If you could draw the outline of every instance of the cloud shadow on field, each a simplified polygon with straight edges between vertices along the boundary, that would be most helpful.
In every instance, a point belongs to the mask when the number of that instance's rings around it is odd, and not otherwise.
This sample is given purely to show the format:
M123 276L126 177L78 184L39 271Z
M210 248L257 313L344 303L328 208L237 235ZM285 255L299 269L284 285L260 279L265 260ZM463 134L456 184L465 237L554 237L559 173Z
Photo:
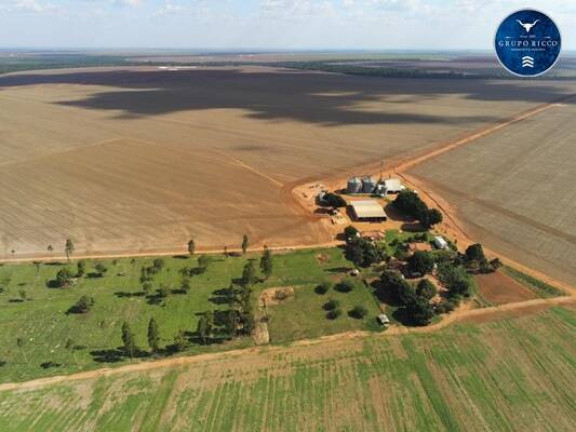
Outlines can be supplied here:
M425 101L427 105L433 105L435 100L444 95L461 95L465 99L482 101L503 102L519 101L542 103L557 100L566 94L562 89L542 82L534 82L527 86L511 80L499 82L483 80L408 79L348 76L281 69L271 72L255 69L248 72L238 69L204 69L172 71L148 70L116 70L15 74L0 77L0 91L4 88L43 84L67 84L97 86L109 86L110 90L92 94L84 99L58 102L62 105L94 110L122 112L119 117L128 119L187 111L223 109L239 109L247 111L249 118L266 121L290 120L327 126L379 124L460 124L493 121L498 117L488 116L459 116L456 106L453 117L396 110L394 106L402 109L406 98L413 102ZM370 109L358 109L359 104L370 104Z

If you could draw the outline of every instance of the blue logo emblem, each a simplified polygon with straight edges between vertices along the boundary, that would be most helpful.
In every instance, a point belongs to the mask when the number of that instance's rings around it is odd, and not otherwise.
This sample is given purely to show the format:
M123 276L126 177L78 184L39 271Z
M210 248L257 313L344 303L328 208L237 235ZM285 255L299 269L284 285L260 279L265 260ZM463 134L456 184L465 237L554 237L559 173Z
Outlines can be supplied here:
M511 14L500 24L495 37L495 47L497 56L503 67L513 74L523 77L534 77L544 74L554 66L558 59L561 51L561 36L558 28L552 19L542 12L527 9L518 11Z

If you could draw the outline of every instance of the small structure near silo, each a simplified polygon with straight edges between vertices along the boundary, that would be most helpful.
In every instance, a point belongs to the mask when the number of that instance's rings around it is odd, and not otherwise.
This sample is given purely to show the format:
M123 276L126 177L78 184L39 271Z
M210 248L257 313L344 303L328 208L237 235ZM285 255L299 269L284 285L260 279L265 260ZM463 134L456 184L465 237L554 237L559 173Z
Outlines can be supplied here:
M377 319L378 323L384 326L388 326L390 323L390 321L386 314L381 314L377 316Z
M382 206L377 201L371 200L364 201L351 201L350 206L351 210L355 219L359 221L374 222L380 222L385 221L388 219L387 215Z
M433 241L435 246L439 249L442 250L443 250L447 249L448 245L447 241L441 236L436 236Z
M391 178L383 181L384 188L385 188L387 193L393 194L398 193L406 189L402 184L401 180L399 179Z
M367 176L366 176L362 178L362 192L368 194L372 194L376 189L377 185L376 181L371 178L373 177Z
M346 193L349 194L358 194L362 192L362 181L360 178L356 177L352 177L348 180L347 184Z
M318 194L316 198L317 204L321 205L325 205L326 204L326 200L325 200L327 192L328 191L322 190L318 193Z

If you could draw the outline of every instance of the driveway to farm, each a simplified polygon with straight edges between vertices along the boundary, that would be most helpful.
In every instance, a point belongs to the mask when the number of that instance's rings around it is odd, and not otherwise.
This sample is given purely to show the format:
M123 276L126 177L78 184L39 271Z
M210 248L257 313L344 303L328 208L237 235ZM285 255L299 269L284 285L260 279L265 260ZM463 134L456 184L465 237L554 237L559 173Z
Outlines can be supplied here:
M408 334L437 332L457 322L481 322L512 317L518 314L535 313L550 307L565 305L571 305L576 306L576 296L547 299L538 299L492 307L480 309L466 309L466 306L450 314L438 323L425 327L418 327L412 328L396 326L390 327L385 333L376 333L361 331L342 333L314 339L306 339L297 341L288 346L267 346L174 358L131 364L114 368L103 368L70 375L55 376L22 382L0 384L0 392L7 391L32 390L52 385L137 372L143 372L158 369L175 367L211 361L215 361L233 358L253 353L287 352L303 346L317 345L321 347L332 342L351 339L391 337Z

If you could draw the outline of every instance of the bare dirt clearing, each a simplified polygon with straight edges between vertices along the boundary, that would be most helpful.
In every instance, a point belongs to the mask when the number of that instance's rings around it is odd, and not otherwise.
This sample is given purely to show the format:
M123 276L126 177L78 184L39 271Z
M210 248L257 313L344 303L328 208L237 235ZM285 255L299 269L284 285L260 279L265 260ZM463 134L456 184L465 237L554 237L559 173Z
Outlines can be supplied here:
M13 74L0 77L0 184L9 185L0 199L0 255L43 255L48 244L60 245L67 236L76 240L78 253L105 252L177 251L191 235L206 249L235 244L244 232L249 234L256 244L290 245L326 242L333 238L326 221L319 222L285 199L283 188L303 179L385 157L388 163L514 113L557 98L571 91L567 83L542 82L454 81L449 87L441 80L388 80L256 67L182 70L173 72L144 67L133 69L101 69Z
M478 284L479 294L484 300L493 305L498 305L524 301L526 300L538 298L530 289L516 281L502 272L499 271L494 273L477 275L476 280Z

